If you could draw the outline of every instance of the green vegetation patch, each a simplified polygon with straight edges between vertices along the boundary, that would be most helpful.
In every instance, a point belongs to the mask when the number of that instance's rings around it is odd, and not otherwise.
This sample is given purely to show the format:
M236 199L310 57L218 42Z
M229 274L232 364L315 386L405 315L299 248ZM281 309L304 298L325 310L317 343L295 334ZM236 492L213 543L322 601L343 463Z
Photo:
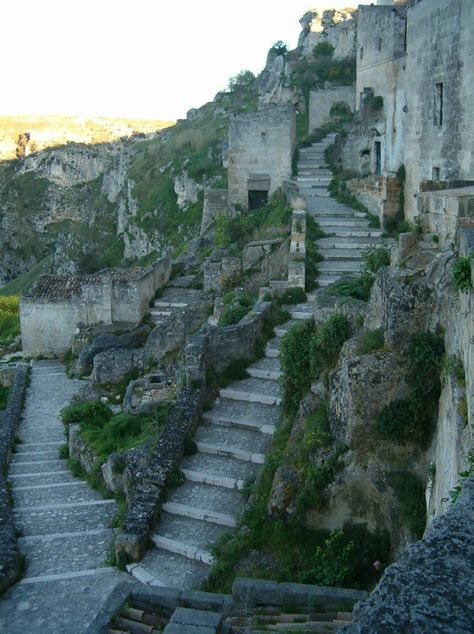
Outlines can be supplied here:
M454 285L460 292L467 293L473 288L473 282L471 275L472 260L474 259L474 253L467 256L458 258L453 266L452 275Z
M384 332L382 328L371 330L365 330L360 334L358 347L357 348L357 354L368 354L379 351L383 349L385 344L384 339Z
M170 408L168 404L159 405L153 415L142 415L136 416L125 413L114 414L109 407L97 401L90 401L84 403L71 405L63 409L61 414L64 424L80 424L80 434L91 450L103 461L113 452L124 452L133 447L149 441L156 442L169 414Z
M408 472L394 472L389 475L389 480L391 485L395 491L398 499L400 510L401 522L406 527L414 534L417 539L421 539L423 535L426 525L426 512L425 489L424 485L420 478L413 474Z
M8 397L10 390L9 388L4 386L0 385L0 410L4 410L6 408L8 400Z
M253 305L255 298L243 292L230 292L223 296L223 300L225 307L219 321L219 326L226 326L238 323L241 319L247 315Z
M14 342L15 338L20 334L19 305L19 296L0 296L0 346L7 346Z

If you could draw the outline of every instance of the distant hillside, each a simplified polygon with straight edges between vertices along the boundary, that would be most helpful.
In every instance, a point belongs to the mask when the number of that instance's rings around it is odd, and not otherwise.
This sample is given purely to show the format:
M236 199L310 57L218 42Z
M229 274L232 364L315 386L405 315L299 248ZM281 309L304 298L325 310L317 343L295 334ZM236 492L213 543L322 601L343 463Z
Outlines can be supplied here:
M77 116L67 116L53 115L47 116L22 115L18 116L0 116L0 160L6 160L26 156L30 153L53 147L64 145L70 142L92 144L111 142L121 138L139 135L151 135L175 123L170 121L108 118L88 118Z

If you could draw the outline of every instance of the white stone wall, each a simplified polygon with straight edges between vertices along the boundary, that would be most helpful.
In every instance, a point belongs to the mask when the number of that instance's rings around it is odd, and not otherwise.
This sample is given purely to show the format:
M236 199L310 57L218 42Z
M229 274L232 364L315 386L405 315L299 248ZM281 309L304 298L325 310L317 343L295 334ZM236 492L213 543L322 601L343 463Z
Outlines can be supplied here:
M53 356L64 353L69 349L76 330L76 326L78 322L78 307L74 304L66 301L62 302L52 302L48 300L35 300L22 298L20 305L20 314L22 345L23 351L28 355L33 357L40 356Z
M237 114L230 119L229 134L228 167L229 204L240 204L244 210L248 207L248 179L255 175L264 175L270 178L270 195L292 176L292 156L295 145L295 112L293 106L270 106L253 113Z
M309 97L309 132L321 127L330 120L330 111L333 105L340 102L347 104L353 113L355 110L355 101L356 95L354 87L350 86L329 86L322 89L311 91Z
M474 39L472 35L474 22L474 3L470 0L425 0L408 9L407 50L407 105L408 109L405 162L407 169L406 195L408 217L417 215L416 195L422 182L433 178L433 168L439 168L439 177L441 181L474 180L474 119L472 115L474 92ZM443 82L443 122L442 126L434 124L435 84Z

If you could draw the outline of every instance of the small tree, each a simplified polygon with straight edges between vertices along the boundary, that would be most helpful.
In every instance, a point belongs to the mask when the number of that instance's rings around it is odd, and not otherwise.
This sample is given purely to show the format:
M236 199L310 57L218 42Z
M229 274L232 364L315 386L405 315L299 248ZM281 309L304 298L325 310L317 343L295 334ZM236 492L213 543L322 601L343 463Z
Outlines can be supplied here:
M228 86L229 90L234 91L252 86L256 78L254 74L249 70L243 70L238 73L229 79Z

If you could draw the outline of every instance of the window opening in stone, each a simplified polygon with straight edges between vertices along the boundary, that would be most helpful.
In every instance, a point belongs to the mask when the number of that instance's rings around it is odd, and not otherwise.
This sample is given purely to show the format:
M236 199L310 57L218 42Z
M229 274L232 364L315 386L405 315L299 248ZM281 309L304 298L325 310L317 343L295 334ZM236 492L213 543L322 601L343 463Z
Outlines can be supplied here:
M364 49L363 47L360 47L360 60L362 60L363 59Z
M440 179L440 168L438 167L432 167L432 180L435 181L439 181Z
M444 86L442 82L435 84L434 107L434 126L443 126L443 106Z
M382 38L379 38L378 43L378 51L381 51L382 49Z
M253 210L258 209L264 206L268 201L268 190L248 190L248 208L250 211Z
M375 174L377 175L381 175L382 168L381 161L381 142L377 140L374 144L375 154Z
M407 50L407 21L405 18L404 23L404 52L408 51Z

